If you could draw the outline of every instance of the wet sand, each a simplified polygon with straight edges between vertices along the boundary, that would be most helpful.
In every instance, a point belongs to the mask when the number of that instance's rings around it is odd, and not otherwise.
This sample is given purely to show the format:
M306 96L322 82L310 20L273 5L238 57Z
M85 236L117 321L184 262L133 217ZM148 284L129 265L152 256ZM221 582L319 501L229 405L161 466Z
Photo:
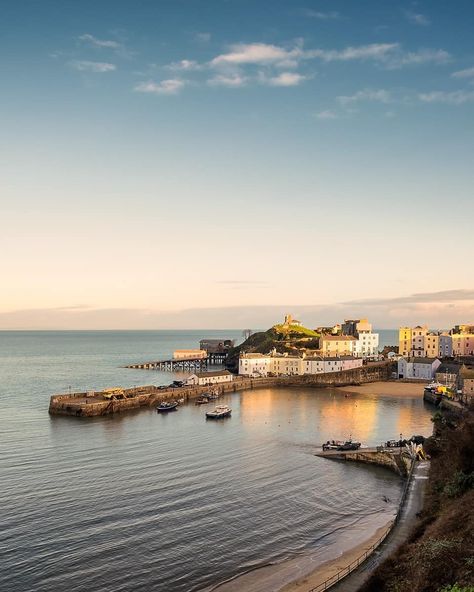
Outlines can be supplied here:
M423 395L423 389L427 381L421 381L416 383L392 381L388 381L386 382L378 382L370 383L358 386L336 387L339 390L350 393L361 394L385 395L406 396L410 397Z
M332 559L324 560L325 551L322 549L287 560L277 564L268 565L241 575L235 578L207 588L201 592L240 592L244 591L249 592L307 592L349 566L353 562L360 557L376 543L388 528L392 520L389 520L375 531L372 536L357 543L346 541L339 549L339 555Z

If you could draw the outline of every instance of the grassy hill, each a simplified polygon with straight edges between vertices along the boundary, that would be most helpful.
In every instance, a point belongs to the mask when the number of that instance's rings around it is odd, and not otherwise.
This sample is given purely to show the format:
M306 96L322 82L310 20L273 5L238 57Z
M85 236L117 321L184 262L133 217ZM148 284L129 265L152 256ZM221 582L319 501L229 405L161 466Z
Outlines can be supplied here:
M226 364L229 369L235 371L238 369L238 360L241 352L250 353L257 353L268 354L273 348L279 353L297 353L299 348L304 348L317 349L319 346L319 334L308 328L296 325L288 325L278 324L265 331L252 334L249 338L240 345L231 349L229 352Z

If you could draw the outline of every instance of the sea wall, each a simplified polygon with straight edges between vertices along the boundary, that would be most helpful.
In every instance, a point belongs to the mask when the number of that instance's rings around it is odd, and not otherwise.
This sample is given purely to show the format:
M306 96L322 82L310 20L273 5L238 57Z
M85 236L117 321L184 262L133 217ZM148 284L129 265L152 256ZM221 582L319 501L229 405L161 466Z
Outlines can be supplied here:
M210 388L202 386L161 389L152 385L124 389L124 398L110 400L104 399L104 392L84 392L53 395L50 400L49 414L82 417L89 417L105 415L156 405L159 401L177 399L191 400L199 397ZM297 387L312 387L317 388L356 385L390 379L393 368L392 363L380 363L340 372L312 375L260 378L249 378L237 377L231 382L218 385L219 393L233 392L240 390L286 386Z

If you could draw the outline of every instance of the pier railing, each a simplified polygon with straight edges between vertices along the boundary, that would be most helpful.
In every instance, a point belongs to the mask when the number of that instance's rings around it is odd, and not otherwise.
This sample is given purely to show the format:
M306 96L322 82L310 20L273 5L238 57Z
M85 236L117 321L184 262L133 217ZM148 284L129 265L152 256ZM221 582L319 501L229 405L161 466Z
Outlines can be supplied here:
M316 586L308 590L308 592L323 592L330 589L333 586L338 583L362 565L370 556L384 541L399 521L402 513L409 489L415 464L415 461L412 461L399 504L397 513L394 519L379 538L379 539L367 548L363 554L332 576Z

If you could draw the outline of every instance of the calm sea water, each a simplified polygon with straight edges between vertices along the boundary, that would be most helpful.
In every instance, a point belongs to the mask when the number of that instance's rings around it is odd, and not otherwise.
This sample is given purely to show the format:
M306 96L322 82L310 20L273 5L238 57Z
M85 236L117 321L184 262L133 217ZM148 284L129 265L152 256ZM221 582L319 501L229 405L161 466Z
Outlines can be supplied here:
M201 337L226 336L240 339L240 332L192 331L191 332L0 332L0 509L0 591L30 592L153 591L174 592L196 591L268 562L278 562L319 548L329 555L385 523L394 513L401 486L399 479L384 469L350 466L314 457L315 446L328 438L353 436L370 445L402 434L431 433L430 413L420 399L357 395L346 398L339 390L272 389L242 392L223 397L233 410L232 417L222 422L205 422L204 409L190 404L169 415L158 415L153 409L90 420L48 416L47 409L51 393L119 385L158 384L171 380L171 374L120 368L123 364L167 356L177 347L195 347Z

